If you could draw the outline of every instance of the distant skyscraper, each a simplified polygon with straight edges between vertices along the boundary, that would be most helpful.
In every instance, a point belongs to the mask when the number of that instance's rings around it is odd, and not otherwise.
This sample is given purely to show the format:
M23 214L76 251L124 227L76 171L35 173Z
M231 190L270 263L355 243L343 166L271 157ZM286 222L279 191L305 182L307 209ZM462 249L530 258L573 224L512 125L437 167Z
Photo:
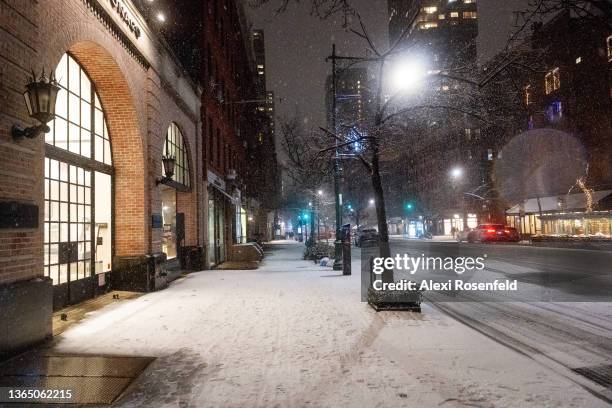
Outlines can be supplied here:
M351 68L337 71L336 98L336 131L342 137L347 140L358 138L360 134L364 134L370 124L372 109L372 97L368 85L368 71L364 68ZM332 77L328 76L326 83L326 105L328 126L332 131L332 98L333 94L332 85ZM351 148L356 149L360 149L360 144L358 143Z
M461 64L476 64L476 38L478 34L478 21L476 0L388 0L389 14L389 37L391 45L396 42L406 30L415 11L415 7L419 6L418 14L414 32L404 36L401 43L415 47L419 52L423 52L432 65L432 69L442 69Z

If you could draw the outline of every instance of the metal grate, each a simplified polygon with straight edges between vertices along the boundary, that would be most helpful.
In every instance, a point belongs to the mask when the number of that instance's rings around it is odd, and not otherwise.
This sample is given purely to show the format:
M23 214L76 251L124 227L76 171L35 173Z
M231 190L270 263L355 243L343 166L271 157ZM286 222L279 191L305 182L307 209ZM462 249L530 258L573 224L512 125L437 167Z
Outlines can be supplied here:
M127 387L154 359L149 357L100 356L90 355L50 355L31 352L14 358L0 365L0 389L4 387L73 390L70 404L109 404L116 400ZM26 402L49 403L53 401L36 399L31 399Z
M605 387L612 389L612 365L602 365L598 366L584 367L572 369L575 372Z

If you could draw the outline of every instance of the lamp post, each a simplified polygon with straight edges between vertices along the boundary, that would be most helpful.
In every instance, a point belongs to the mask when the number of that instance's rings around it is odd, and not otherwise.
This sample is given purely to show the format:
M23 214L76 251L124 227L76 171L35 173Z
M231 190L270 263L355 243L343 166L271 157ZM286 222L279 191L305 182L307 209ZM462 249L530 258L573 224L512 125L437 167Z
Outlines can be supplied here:
M459 184L463 177L464 173L463 169L460 167L455 167L450 170L450 175L453 181L453 186L457 189ZM461 204L462 216L463 222L462 222L464 232L468 228L467 217L467 211L465 202L465 198L464 194L461 194Z
M33 72L29 82L26 86L26 90L23 94L29 116L37 120L41 125L24 128L14 124L11 130L12 135L15 140L20 140L25 137L30 138L36 138L39 134L49 132L50 130L48 123L55 118L55 110L57 95L60 89L52 71L49 78L47 78L43 69L41 76L37 79Z

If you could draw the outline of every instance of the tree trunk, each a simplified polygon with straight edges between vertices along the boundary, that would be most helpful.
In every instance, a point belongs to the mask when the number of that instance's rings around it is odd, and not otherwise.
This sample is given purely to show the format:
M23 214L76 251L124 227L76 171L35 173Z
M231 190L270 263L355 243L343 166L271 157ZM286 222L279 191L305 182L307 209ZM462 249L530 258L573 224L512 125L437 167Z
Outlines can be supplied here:
M372 172L371 177L373 190L375 198L378 229L379 237L379 257L390 257L390 251L388 230L383 188L380 174L379 163L379 155L377 141L376 139L373 143L372 162ZM383 282L393 282L393 270L385 270L382 275Z

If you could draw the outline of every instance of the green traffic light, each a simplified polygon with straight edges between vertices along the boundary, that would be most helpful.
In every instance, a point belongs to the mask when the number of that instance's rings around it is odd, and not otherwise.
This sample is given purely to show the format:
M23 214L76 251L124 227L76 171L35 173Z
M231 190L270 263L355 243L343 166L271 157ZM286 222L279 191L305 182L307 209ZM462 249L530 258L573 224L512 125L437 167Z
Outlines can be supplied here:
M406 209L409 210L410 210L414 207L413 206L411 203L407 203L406 205Z

